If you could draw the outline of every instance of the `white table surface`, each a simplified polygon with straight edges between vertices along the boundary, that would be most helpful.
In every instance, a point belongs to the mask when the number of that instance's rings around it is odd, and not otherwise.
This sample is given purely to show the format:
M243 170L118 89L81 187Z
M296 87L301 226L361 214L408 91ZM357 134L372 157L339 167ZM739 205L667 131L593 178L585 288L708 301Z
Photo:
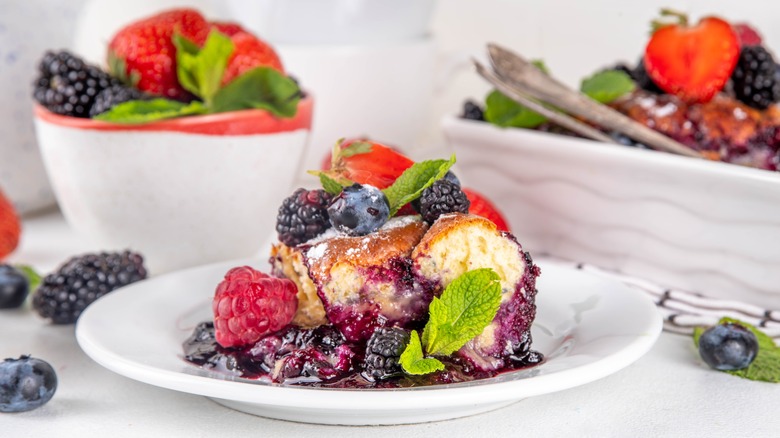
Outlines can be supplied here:
M496 411L462 419L416 425L371 427L346 427L300 424L257 417L230 410L202 397L166 390L131 380L104 369L85 355L76 344L73 326L50 326L28 307L21 310L0 310L0 358L29 354L49 361L58 372L59 386L53 399L45 406L26 413L0 414L0 437L43 437L66 436L91 437L159 436L216 437L226 436L281 437L293 436L384 437L518 437L522 436L611 437L780 437L780 385L748 381L710 370L699 359L689 337L664 333L650 352L633 365L606 378L577 388L524 400ZM25 220L21 247L10 258L10 262L30 264L43 272L48 272L71 255L96 249L76 236L57 212Z

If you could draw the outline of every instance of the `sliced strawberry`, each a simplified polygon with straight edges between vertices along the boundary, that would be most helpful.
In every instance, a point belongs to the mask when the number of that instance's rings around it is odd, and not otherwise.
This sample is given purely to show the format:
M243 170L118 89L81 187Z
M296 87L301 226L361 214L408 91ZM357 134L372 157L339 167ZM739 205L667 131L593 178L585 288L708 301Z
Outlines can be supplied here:
M0 261L15 250L18 245L21 232L21 227L19 219L12 204L5 196L0 190Z
M690 103L709 101L717 93L721 90L731 75L739 56L740 46L737 35L729 23L716 17L703 18L695 26L689 26L685 17L680 14L666 12L665 16L672 15L679 18L679 24L666 24L656 30L645 49L644 64L652 80L662 89L668 93L673 94Z
M481 194L471 189L463 188L461 189L466 195L470 202L469 213L472 214L484 217L494 222L499 230L505 231L509 231L509 227L506 220L501 212L496 208L494 204Z
M223 86L228 83L245 72L257 67L264 66L273 68L283 73L284 71L281 61L279 57L270 45L251 34L246 32L237 32L230 36L234 46L234 50L228 62L222 81Z
M199 12L193 9L173 9L130 24L117 32L109 44L108 53L108 63L113 75L126 80L142 91L152 94L180 100L188 100L192 96L178 83L176 64L176 49L172 40L173 33L179 33L199 46L204 43L210 30L210 25Z
M351 140L343 142L340 146L342 151L347 150L357 143L363 143L370 151L347 156L338 154L335 160L331 159L330 165L325 169L331 173L361 184L368 184L383 189L391 185L405 170L413 165L414 161L393 149L379 143L362 140Z

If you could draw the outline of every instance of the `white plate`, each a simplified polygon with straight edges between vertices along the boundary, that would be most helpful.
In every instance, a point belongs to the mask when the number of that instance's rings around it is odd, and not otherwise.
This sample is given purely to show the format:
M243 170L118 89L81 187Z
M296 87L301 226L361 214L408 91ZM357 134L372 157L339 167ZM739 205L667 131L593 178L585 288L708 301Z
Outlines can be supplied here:
M239 261L205 266L164 275L134 284L106 296L91 305L79 319L76 330L79 345L95 361L114 372L142 382L179 391L207 396L226 406L255 415L308 423L357 425L416 423L454 418L493 410L524 398L561 390L588 383L611 374L632 363L649 350L660 334L662 322L653 302L643 294L617 282L550 263L540 263L543 272L538 282L538 314L532 329L535 349L546 355L546 362L536 367L474 382L418 388L383 390L345 390L282 386L231 378L202 370L182 360L182 344L197 323L211 318L210 302L215 286L230 267L245 264L264 266L265 262Z

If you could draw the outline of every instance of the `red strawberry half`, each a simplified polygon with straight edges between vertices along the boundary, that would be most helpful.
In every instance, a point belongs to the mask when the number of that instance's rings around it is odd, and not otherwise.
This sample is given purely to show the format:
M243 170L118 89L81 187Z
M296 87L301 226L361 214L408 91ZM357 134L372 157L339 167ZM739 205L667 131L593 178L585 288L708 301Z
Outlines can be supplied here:
M349 153L345 154L337 152L335 160L331 157L330 163L324 163L327 173L337 178L344 177L354 182L371 185L383 189L389 186L407 169L413 165L414 161L392 148L379 143L360 139L344 141L340 145L340 151L351 151L357 146L363 152L353 154Z
M662 89L668 93L676 95L686 101L691 103L708 101L723 88L730 76L737 62L740 50L739 38L730 24L722 19L714 17L703 18L697 25L689 26L686 16L668 11L662 11L663 15L679 17L679 23L662 25L652 36L645 50L644 64L652 80Z
M502 213L496 208L494 204L481 194L471 189L463 188L461 189L466 195L470 202L469 213L472 214L484 217L494 222L499 230L505 231L509 231L509 227Z
M240 75L254 68L263 66L273 68L284 74L284 70L281 62L276 52L268 44L248 32L238 31L230 36L234 46L234 50L229 59L222 80L223 85L227 84Z
M21 227L19 219L12 204L5 196L0 190L0 261L15 250L18 245L21 231Z
M291 322L297 310L297 287L291 280L271 277L248 266L232 268L217 287L212 305L214 315L215 335L217 342L224 347L230 347L250 345L265 335L279 330Z
M192 96L178 83L176 63L176 49L172 40L173 33L178 33L200 46L204 43L210 30L210 24L194 9L176 9L167 11L133 23L120 30L109 43L108 63L113 75L126 80L142 91L152 94L180 100L188 100Z

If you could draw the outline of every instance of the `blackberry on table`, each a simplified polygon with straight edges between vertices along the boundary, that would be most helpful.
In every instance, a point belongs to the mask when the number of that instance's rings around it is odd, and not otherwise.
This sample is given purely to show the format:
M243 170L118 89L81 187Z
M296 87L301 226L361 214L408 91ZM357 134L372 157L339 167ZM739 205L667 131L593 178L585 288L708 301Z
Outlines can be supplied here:
M733 91L737 99L750 106L759 109L764 109L780 99L780 80L775 62L771 54L763 46L747 46L742 48L738 61L731 76Z
M147 274L141 254L125 251L120 253L110 253L88 254L71 258L57 270L44 278L33 298L33 308L43 317L49 319L56 324L70 324L75 322L86 307L100 297L118 288L146 278Z
M469 120L484 121L484 112L482 108L478 104L471 100L467 100L463 106L463 111L461 117Z
M135 100L139 100L144 98L144 94L139 90L135 88L117 84L104 89L95 97L94 102L89 112L89 117L94 117L107 111L115 106L128 101Z
M305 242L321 234L331 226L327 209L331 201L332 196L323 190L307 190L300 187L290 196L284 200L278 211L276 229L280 241L288 246L295 246Z
M110 86L119 84L118 80L114 79L107 73L95 66L86 64L83 60L66 51L48 52L43 56L38 68L38 77L35 82L33 95L36 101L51 111L58 114L85 118L89 117L91 108L97 95L102 91Z
M419 200L419 212L424 220L429 223L433 223L443 214L458 212L463 213L468 213L470 205L470 201L460 187L447 179L440 179L424 190Z
M401 375L402 371L399 361L401 355L409 341L410 337L410 333L400 328L377 328L368 341L366 351L364 366L367 375L375 379L381 380Z
M632 70L630 75L640 89L650 92L657 94L666 94L650 77L644 65L644 61L640 59L636 67Z

